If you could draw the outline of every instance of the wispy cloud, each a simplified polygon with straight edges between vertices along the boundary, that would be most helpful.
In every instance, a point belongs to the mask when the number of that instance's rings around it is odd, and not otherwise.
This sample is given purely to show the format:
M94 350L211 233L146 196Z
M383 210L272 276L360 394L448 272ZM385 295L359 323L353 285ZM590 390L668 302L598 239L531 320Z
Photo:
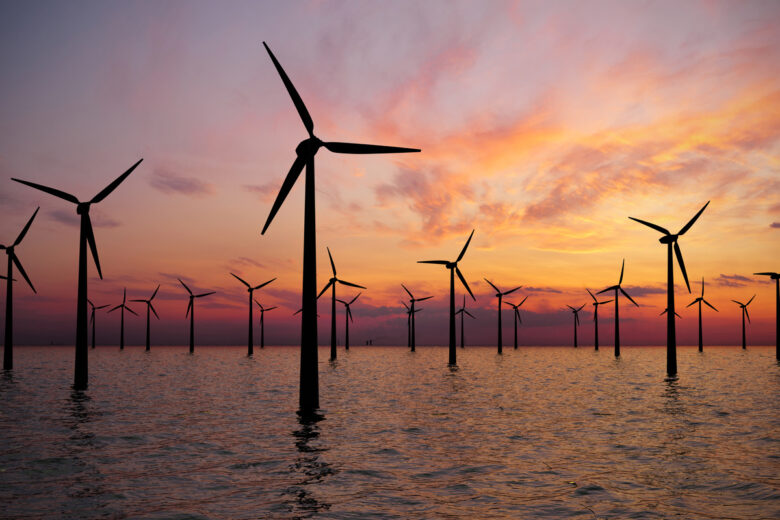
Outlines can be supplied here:
M773 222L770 224L770 228L779 229L780 229L780 222Z
M261 185L250 184L243 185L243 188L257 196L262 202L273 202L274 199L280 187L279 181L270 181Z
M74 211L63 210L53 210L48 212L48 215L55 220L61 223L72 226L80 226L80 216ZM120 222L111 218L98 210L92 209L90 212L90 217L93 227L111 228L121 226Z
M713 281L716 285L728 287L741 287L750 284L755 283L755 280L741 275L734 274L732 275L721 274Z
M165 169L157 168L153 173L148 183L154 188L166 194L179 194L197 197L201 197L213 194L215 190L213 185L200 180L194 177L187 177Z

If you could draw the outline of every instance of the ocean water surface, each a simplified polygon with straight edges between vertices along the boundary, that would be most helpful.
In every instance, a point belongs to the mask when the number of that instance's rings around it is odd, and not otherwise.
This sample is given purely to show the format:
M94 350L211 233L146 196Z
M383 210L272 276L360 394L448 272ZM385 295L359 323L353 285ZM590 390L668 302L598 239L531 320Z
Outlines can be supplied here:
M321 415L315 421L297 417L298 348L269 347L248 358L240 347L197 347L193 356L183 347L126 348L102 347L90 352L90 388L84 392L72 392L73 348L28 347L15 350L15 370L0 375L0 518L252 519L256 518L419 519L452 518L639 518L778 519L780 512L780 370L772 347L679 349L679 378L665 379L665 348L626 347L617 361L610 349L522 347L497 356L494 348L459 348L458 369L448 369L446 347L419 347L414 354L402 347L354 347L330 364L326 347L320 350Z

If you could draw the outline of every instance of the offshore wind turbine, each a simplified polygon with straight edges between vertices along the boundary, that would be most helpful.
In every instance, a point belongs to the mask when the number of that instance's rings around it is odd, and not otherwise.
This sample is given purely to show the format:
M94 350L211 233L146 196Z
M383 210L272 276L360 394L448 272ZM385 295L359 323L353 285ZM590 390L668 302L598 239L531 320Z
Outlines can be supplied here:
M90 319L90 323L92 326L92 339L91 348L94 349L95 347L96 326L95 325L96 321L95 317L96 311L110 306L108 304L99 306L95 306L93 302L88 299L88 303L91 307Z
M150 352L150 310L159 321L159 317L154 308L152 304L152 301L155 297L160 287L159 284L149 299L135 299L130 302L136 302L145 303L147 307L146 316L146 343L145 350Z
M260 308L261 313L260 318L260 340L261 338L260 348L263 349L264 347L264 313L272 310L278 307L274 306L266 308L262 305L255 299L255 302Z
M611 302L613 300L598 301L597 299L590 290L586 288L587 291L593 300L594 312L594 349L599 350L598 329L598 306L604 304Z
M253 300L253 292L273 282L276 278L270 280L259 285L253 286L238 276L231 272L230 274L240 282L247 287L247 290L249 294L249 312L248 335L248 356L253 355L253 308L252 304Z
M776 359L780 362L780 274L775 272L762 272L758 273L754 273L755 275L768 276L775 281L776 297Z
M464 348L465 341L464 340L464 315L467 315L473 319L476 319L473 315L466 310L465 301L465 294L463 297L463 304L461 308L455 312L456 315L460 314L461 344L461 348Z
M615 332L614 339L615 343L614 352L615 357L620 357L620 345L619 322L619 294L621 293L638 308L638 304L623 290L621 286L624 274L625 259L623 259L618 285L607 287L596 294L600 294L614 289L615 315L614 319L615 323Z
M717 312L719 312L717 309L704 299L704 278L702 278L702 283L701 296L692 301L687 307L689 307L697 303L698 303L698 351L703 353L702 324L702 302Z
M126 289L124 289L123 294L123 302L115 307L108 311L110 313L116 310L121 309L120 333L120 350L124 350L124 311L126 310L131 313L137 316L137 313L130 308L126 305Z
M752 302L756 295L753 295L750 300L746 303L742 303L735 300L731 300L735 303L739 305L742 311L742 349L745 350L746 348L746 338L745 319L746 315L749 323L750 321L749 314L747 310L747 306Z
M324 294L329 287L332 289L331 328L331 352L330 359L331 361L336 360L337 356L336 325L336 283L339 283L343 285L357 288L366 289L366 287L342 280L337 277L335 265L331 254L329 248L327 249L333 275L325 286L317 296L317 299ZM304 312L305 314L305 307L303 307Z
M405 307L407 316L407 345L411 352L415 352L415 346L412 342L413 315L423 310L417 308L413 309L408 305L405 302L401 301L402 305Z
M579 320L578 313L584 308L586 304L582 304L579 308L575 308L569 305L566 306L573 312L574 318L574 347L576 348L578 347L577 334L577 328L579 325Z
M514 333L514 347L515 351L518 347L517 332L518 327L518 323L522 324L521 316L519 311L519 307L521 307L528 297L527 295L519 304L513 304L507 301L506 303L512 307L514 311L513 313Z
M455 288L454 281L455 273L468 292L472 299L476 300L460 270L457 266L462 259L474 234L473 229L463 248L455 261L440 260L418 261L420 263L443 265L450 271L450 301L449 324L449 365L457 365L455 319L455 296L454 292Z
M414 352L416 348L416 333L415 310L415 306L416 302L424 301L433 298L433 296L428 296L420 298L415 298L408 288L406 288L404 284L401 284L403 289L409 294L410 298L410 305L411 311L409 312L410 320L411 320L410 329L409 344L412 352Z
M498 354L502 354L503 341L502 340L502 323L501 308L503 296L510 294L515 291L521 288L522 286L515 287L515 288L508 291L503 292L499 289L491 282L486 278L484 278L487 283L494 289L496 290L496 296L498 300L498 321L497 344Z
M344 305L346 309L345 316L345 349L349 351L349 322L354 320L353 319L350 307L352 303L354 303L362 293L358 293L353 299L348 302L343 300L336 300Z
M178 279L181 285L186 289L189 294L189 301L186 313L185 314L185 319L189 314L190 320L189 349L190 354L194 353L194 303L195 299L215 294L215 291L198 294L193 294L189 287L180 279Z
M87 282L87 243L91 251L100 279L102 277L95 240L89 213L91 205L103 201L144 159L140 159L119 177L87 202L82 202L74 196L63 191L34 183L13 178L13 180L50 194L77 205L77 212L80 216L79 259L77 305L74 386L74 390L84 390L88 387L87 306L88 291Z
M5 250L8 258L7 263L7 274L5 278L7 280L6 297L6 308L4 342L4 349L3 370L11 370L13 367L13 266L16 265L19 271L34 293L37 293L16 254L15 249L21 242L25 236L40 208L37 208L19 234L14 242L10 246L0 245L0 249Z
M262 42L284 84L308 133L308 137L296 147L296 158L288 173L273 205L262 231L265 232L304 168L306 169L305 179L304 240L302 288L301 353L300 386L299 405L302 411L307 412L319 408L318 362L317 341L317 318L316 241L315 188L315 156L321 146L334 153L359 154L374 154L419 152L419 149L375 145L334 142L323 142L313 134L313 121L300 96L282 67L268 46Z
M699 217L708 205L709 200L677 234L671 234L667 229L652 223L632 217L629 218L664 234L658 241L667 245L667 308L672 310L667 315L667 375L672 376L677 374L676 340L675 322L673 313L675 309L674 298L674 289L673 250L690 294L690 287L680 248L678 244L678 238L687 232Z

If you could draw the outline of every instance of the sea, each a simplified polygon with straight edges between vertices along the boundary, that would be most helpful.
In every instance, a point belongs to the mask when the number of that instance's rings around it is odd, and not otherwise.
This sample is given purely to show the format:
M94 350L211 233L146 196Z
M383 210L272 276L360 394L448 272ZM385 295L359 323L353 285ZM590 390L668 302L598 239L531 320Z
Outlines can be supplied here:
M780 369L773 347L732 347L678 348L679 377L666 377L664 347L624 347L618 360L610 347L506 347L500 356L494 347L458 347L458 367L448 367L445 346L395 347L339 347L337 361L329 361L329 348L319 348L320 409L316 415L297 415L299 348L267 347L247 358L246 347L200 347L190 356L187 347L153 347L149 353L135 347L91 349L89 389L73 391L73 347L16 347L14 370L0 374L0 518L9 519L404 519L776 519L780 518Z

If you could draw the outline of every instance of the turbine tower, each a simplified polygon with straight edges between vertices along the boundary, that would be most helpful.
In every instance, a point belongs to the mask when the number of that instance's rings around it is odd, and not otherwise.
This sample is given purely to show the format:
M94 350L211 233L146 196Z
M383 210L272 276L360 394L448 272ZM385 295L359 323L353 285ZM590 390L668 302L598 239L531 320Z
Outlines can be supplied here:
M131 313L137 316L137 313L130 308L126 305L126 289L124 289L123 294L123 302L115 307L108 311L110 313L118 309L121 309L120 334L120 350L124 350L124 311L126 310Z
M181 285L186 289L189 294L189 301L186 313L185 314L185 319L189 314L190 320L189 349L190 354L194 353L194 303L195 299L215 294L215 291L212 291L195 295L185 283L180 279L178 279Z
M464 338L464 315L467 315L473 319L476 319L473 315L466 310L465 302L466 302L464 294L463 299L463 304L461 308L455 312L456 315L460 314L461 344L461 348L464 348L465 341Z
M703 345L702 322L702 302L717 312L719 311L703 298L704 292L704 278L702 278L702 285L701 296L692 301L687 307L689 307L697 303L698 303L698 351L703 353Z
M263 349L264 347L264 313L272 310L278 307L274 306L266 308L255 300L255 302L260 308L261 313L260 317L260 321L261 339L260 348Z
M415 348L412 342L413 315L423 310L423 309L416 308L412 310L405 302L401 301L402 305L405 307L407 316L407 345L411 352L415 352Z
M87 202L82 202L74 196L63 191L34 183L13 178L13 180L50 194L77 205L77 213L80 217L79 257L75 355L74 390L85 390L88 385L88 362L87 301L88 297L87 276L87 245L88 243L100 278L103 279L99 262L95 239L89 214L90 207L106 198L144 159L140 159L119 177Z
M142 299L135 299L130 301L133 302L145 303L147 307L146 316L146 343L145 350L150 352L150 310L159 321L159 317L154 308L152 304L152 301L155 297L160 287L159 284L152 295L148 300Z
M748 305L752 302L756 295L753 295L750 300L746 303L742 303L735 300L731 300L735 303L739 305L742 311L742 349L746 351L746 337L745 320L746 316L749 323L750 321L749 314L747 309Z
M249 312L248 335L248 356L253 355L253 308L252 304L253 300L253 292L273 282L276 278L270 280L256 286L251 285L237 275L229 273L235 278L244 285L245 285L249 294Z
M611 302L613 300L607 300L599 302L590 290L586 288L587 291L593 300L594 312L594 349L599 350L598 321L598 306L604 304ZM621 279L622 282L622 276Z
M514 329L514 349L517 350L518 346L517 333L518 323L522 324L521 316L519 311L519 307L521 307L528 297L527 295L519 304L513 304L507 301L506 303L512 307L514 311L513 315Z
M349 351L349 322L354 320L353 319L350 307L352 303L354 303L362 293L358 293L353 299L348 302L343 300L336 300L344 305L346 310L345 315L345 349Z
M95 306L91 300L88 300L88 303L91 307L90 319L90 323L92 326L92 339L91 348L94 349L95 347L96 328L95 324L96 322L95 315L97 310L109 307L109 304L99 306Z
M503 292L499 289L491 282L486 278L484 278L487 283L496 291L496 296L498 300L498 323L497 342L497 346L498 354L502 354L503 341L502 340L502 323L501 308L503 296L510 294L515 291L521 288L522 286L515 287L515 288L508 291Z
M454 276L456 274L466 289L473 300L477 301L457 265L462 259L474 234L473 229L466 243L455 261L440 260L418 261L420 263L443 265L450 271L450 301L449 324L449 365L453 366L457 364L456 337L455 324L455 293Z
M611 286L600 291L596 294L600 294L614 289L615 315L614 319L615 323L615 333L614 338L615 344L614 353L615 357L620 357L620 344L619 321L619 294L621 293L638 308L638 304L623 290L621 285L622 283L624 273L625 259L623 259L618 285Z
M330 252L329 248L327 248L329 258L333 274L328 283L317 296L317 300L323 295L330 286L332 290L331 327L331 351L330 360L333 361L337 359L336 322L336 283L339 283L343 285L357 288L366 289L366 287L342 280L337 277L335 265Z
M667 315L667 373L670 377L676 375L677 371L676 344L676 336L674 314L675 307L674 298L674 290L673 249L690 294L690 287L680 248L678 244L678 238L687 232L699 217L708 205L709 200L677 234L671 234L667 229L652 223L632 217L629 218L664 234L658 241L667 245L667 308L672 310Z
M776 359L780 362L780 274L773 272L762 272L758 273L754 273L755 275L768 276L775 281L776 295Z
M275 56L264 42L265 47L292 100L308 134L308 138L301 142L296 149L297 156L284 181L262 230L263 235L304 168L306 169L305 180L304 240L302 285L301 360L299 406L302 412L309 412L319 408L318 363L317 340L317 320L316 241L315 190L315 165L314 158L321 146L334 153L361 154L397 153L419 152L419 149L335 142L323 142L314 135L312 119L300 96Z
M416 348L416 337L415 306L416 302L424 301L432 298L434 296L428 296L421 298L415 298L408 288L406 288L404 284L401 284L403 289L409 294L410 298L410 312L409 310L410 324L409 345L412 352L414 352Z
M569 305L566 306L573 312L574 318L574 347L576 348L578 347L577 334L577 328L579 325L579 320L578 313L584 308L586 304L582 304L579 308L575 308Z

